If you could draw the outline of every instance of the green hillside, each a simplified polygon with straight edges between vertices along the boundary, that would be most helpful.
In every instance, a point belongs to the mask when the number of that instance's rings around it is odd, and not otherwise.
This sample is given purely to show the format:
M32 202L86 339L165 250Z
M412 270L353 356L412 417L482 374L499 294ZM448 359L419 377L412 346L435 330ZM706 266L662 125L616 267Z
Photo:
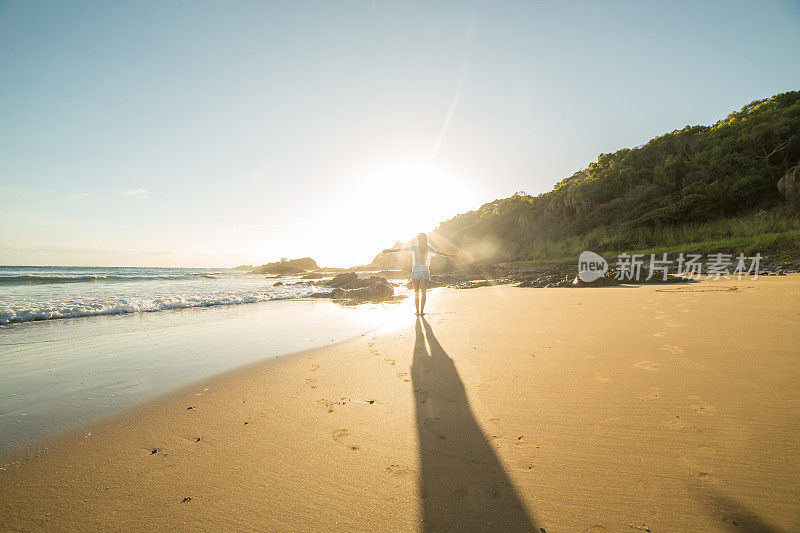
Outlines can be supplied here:
M653 139L642 146L601 155L590 166L557 183L552 191L534 197L523 193L485 204L478 209L443 222L432 235L435 242L451 244L471 254L477 260L532 260L574 257L583 249L608 252L679 249L730 249L797 254L800 230L795 216L788 217L776 183L783 176L800 168L800 92L793 91L750 103L712 126L688 126Z

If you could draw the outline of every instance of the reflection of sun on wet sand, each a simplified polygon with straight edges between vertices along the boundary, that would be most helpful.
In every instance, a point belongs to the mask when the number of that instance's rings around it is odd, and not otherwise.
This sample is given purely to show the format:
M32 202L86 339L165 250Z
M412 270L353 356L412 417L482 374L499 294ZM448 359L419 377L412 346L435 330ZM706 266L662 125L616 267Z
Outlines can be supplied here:
M702 282L689 291L674 291L652 286L590 289L523 289L506 286L432 292L428 323L409 319L399 330L376 333L305 354L266 361L177 391L137 409L30 451L17 461L2 461L0 523L3 528L114 529L398 530L671 531L788 531L800 529L799 376L800 275L745 281Z

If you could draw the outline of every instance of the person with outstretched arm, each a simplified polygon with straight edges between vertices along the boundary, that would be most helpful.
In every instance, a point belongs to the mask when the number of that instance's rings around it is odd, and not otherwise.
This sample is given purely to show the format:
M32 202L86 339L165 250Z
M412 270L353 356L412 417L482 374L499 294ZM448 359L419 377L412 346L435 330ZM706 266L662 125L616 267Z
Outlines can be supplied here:
M432 254L437 254L446 257L454 257L454 255L439 250L429 245L427 241L427 235L424 233L420 233L417 238L417 244L399 248L385 249L381 253L389 253L405 251L410 251L412 255L412 264L411 281L415 296L415 302L416 314L420 316L424 315L424 309L426 301L426 292L429 281L431 277L430 272L430 263Z

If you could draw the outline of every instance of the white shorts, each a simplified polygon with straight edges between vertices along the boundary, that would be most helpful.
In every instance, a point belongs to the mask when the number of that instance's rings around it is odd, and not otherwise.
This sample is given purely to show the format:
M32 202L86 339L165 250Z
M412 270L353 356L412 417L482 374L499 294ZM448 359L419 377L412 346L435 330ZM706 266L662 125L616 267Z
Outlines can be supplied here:
M424 266L412 267L411 280L430 280L431 279L429 268Z

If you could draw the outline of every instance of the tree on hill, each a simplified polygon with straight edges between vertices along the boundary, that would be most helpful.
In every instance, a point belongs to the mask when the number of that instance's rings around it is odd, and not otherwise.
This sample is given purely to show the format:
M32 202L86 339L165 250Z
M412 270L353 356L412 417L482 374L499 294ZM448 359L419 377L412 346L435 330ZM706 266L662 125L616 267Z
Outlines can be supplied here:
M597 246L635 246L637 231L711 221L779 207L784 203L777 187L778 180L800 162L800 92L793 91L754 101L711 126L690 126L656 137L642 146L622 149L610 154L602 154L584 169L557 183L552 191L535 196L522 193L485 204L478 209L443 222L433 234L471 253L477 259L535 258L548 245L565 238L591 235L603 227L606 241Z

